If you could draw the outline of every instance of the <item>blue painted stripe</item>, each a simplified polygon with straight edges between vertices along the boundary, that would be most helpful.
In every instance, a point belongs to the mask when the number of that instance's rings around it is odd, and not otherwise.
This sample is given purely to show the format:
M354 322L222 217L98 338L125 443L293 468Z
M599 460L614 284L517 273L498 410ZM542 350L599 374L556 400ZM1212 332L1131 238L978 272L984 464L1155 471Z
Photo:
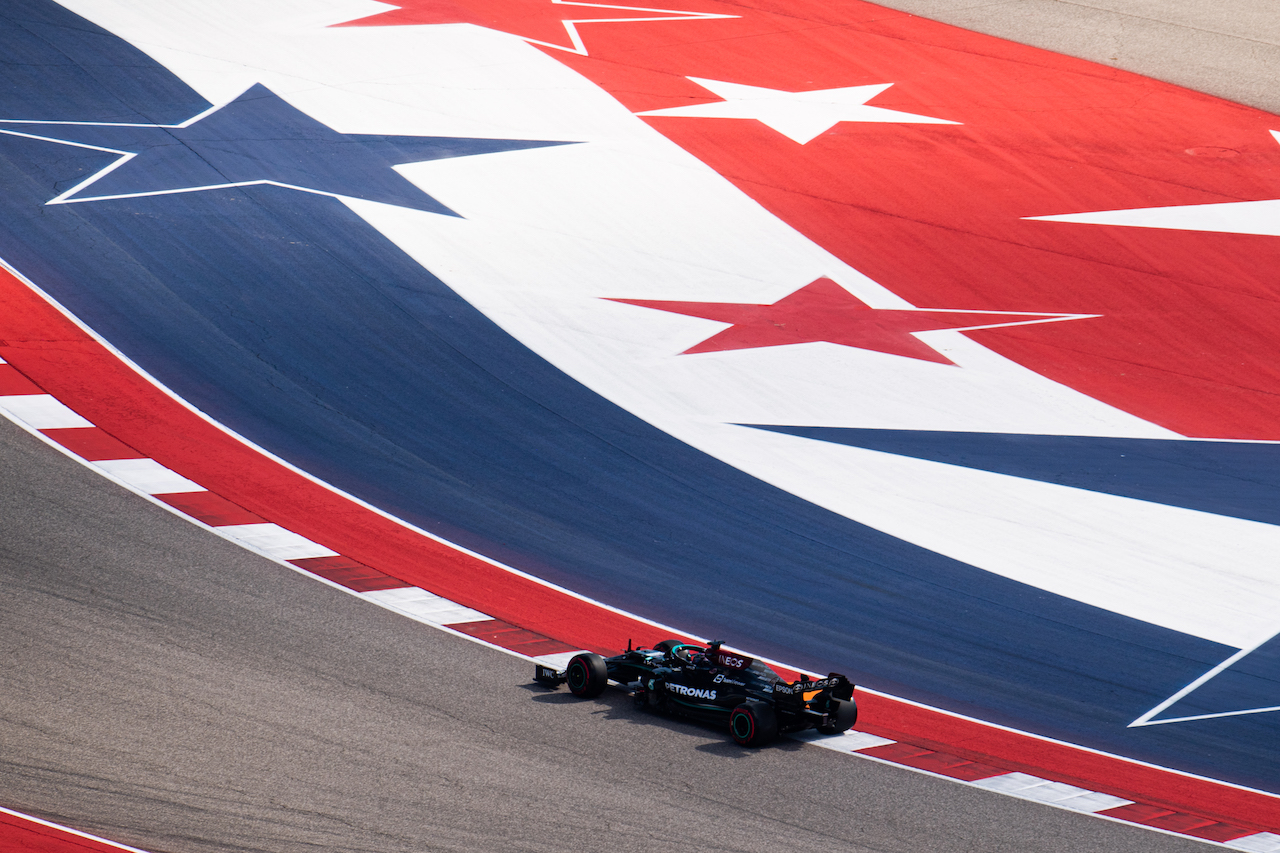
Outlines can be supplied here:
M1267 443L897 430L744 424L758 429L944 463L1266 523L1280 524L1280 445Z

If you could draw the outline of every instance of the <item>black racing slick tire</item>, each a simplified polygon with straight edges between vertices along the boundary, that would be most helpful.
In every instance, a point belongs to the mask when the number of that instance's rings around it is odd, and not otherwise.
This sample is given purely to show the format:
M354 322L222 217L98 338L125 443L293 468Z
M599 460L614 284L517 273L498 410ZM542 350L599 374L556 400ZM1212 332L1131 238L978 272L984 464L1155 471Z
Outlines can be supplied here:
M778 735L778 726L774 709L767 703L757 700L749 700L735 707L731 713L729 723L731 734L738 744L748 747L760 747L772 741Z
M570 692L581 698L593 698L600 695L607 685L608 677L606 662L600 655L592 653L582 653L571 659L565 672L565 676Z
M858 712L855 700L851 699L844 700L832 698L830 702L828 712L831 721L830 725L822 725L817 727L817 731L824 735L830 735L839 734L850 729L856 723Z

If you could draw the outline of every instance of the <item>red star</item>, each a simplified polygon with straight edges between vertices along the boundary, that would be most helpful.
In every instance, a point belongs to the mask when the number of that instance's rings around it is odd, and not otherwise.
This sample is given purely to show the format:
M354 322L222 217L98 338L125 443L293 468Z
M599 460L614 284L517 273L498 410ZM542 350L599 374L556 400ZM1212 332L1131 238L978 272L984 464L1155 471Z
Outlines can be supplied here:
M573 0L405 0L400 7L335 26L379 26L469 23L509 33L539 45L585 55L587 51L577 30L576 24L591 23L688 20L737 17L727 15L580 2Z
M619 299L613 301L733 324L681 354L687 354L827 341L841 345L946 364L954 363L911 333L935 330L988 328L1082 318L1095 315L1076 315L906 309L872 309L830 279L821 278L770 305Z

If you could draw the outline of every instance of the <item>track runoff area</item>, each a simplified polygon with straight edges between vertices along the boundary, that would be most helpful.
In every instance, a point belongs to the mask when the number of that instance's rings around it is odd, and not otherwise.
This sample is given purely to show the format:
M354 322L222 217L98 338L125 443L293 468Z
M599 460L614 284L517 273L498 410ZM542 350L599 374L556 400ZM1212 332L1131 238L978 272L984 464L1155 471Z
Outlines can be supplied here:
M734 297L704 292L697 300L675 298L682 290L628 290L594 293L574 323L566 315L549 324L546 305L530 303L503 315L499 303L514 300L514 292L484 290L493 283L463 271L448 283L503 321L503 328L545 359L631 411L639 411L691 445L775 484L787 483L788 473L759 462L759 453L802 438L814 446L857 447L896 455L898 458L953 464L936 442L937 414L884 417L869 428L858 420L841 421L831 411L811 419L821 425L790 422L765 406L750 412L754 439L726 438L741 433L717 428L698 432L702 410L671 411L671 398L644 384L673 378L632 375L630 387L645 392L635 397L612 388L591 372L589 361L616 368L617 359L635 356L582 349L582 341L563 343L543 332L548 327L592 331L616 323L612 335L621 335L638 317L683 317L729 324L716 341L716 334L687 334L671 364L684 365L677 356L771 350L788 344L830 344L885 367L885 356L903 370L895 376L949 418L960 412L964 436L951 436L950 444L967 439L973 454L988 459L973 468L1036 482L1054 474L1030 470L1023 460L1012 468L999 436L1026 435L1038 440L1050 454L1067 452L1078 460L1110 448L1151 450L1153 440L1185 453L1188 445L1172 443L1182 435L1247 443L1230 445L1244 451L1265 448L1272 418L1241 388L1212 373L1213 365L1188 368L1178 352L1147 352L1141 370L1117 374L1097 369L1097 364L1116 357L1108 348L1126 343L1177 340L1181 349L1187 339L1151 323L1140 311L1125 315L1123 307L1105 300L1115 281L1073 276L1075 272L1118 264L1096 247L1000 243L1012 256L995 254L992 242L983 261L985 280L1023 285L1028 267L1038 271L1038 281L1098 286L1067 306L1051 289L1036 294L1039 302L1052 293L1054 304L995 306L990 293L977 303L972 292L911 292L912 283L893 271L905 239L915 232L896 233L889 223L904 223L944 242L961 238L947 228L944 212L929 206L930 198L911 198L908 211L851 209L839 198L815 199L806 182L829 180L833 170L820 156L794 167L794 150L788 148L792 185L781 186L769 177L784 168L781 152L742 162L741 151L768 151L771 144L807 145L864 125L881 134L908 130L915 144L928 144L921 132L969 133L958 129L984 126L976 116L1001 106L967 101L968 110L946 118L938 107L945 100L937 92L908 103L880 99L871 107L867 102L897 85L840 86L826 79L782 81L781 71L770 71L777 79L752 78L742 65L756 55L737 55L732 50L698 58L692 54L704 37L655 35L662 28L621 25L662 23L615 18L613 28L551 17L553 38L544 31L523 28L547 22L471 20L442 22L483 24L488 31L506 26L544 57L566 65L631 111L625 118L634 125L634 113L684 151L711 165L743 194L821 246L823 255L732 204L721 212L770 247L769 258L747 255L754 270L780 274L780 255L796 288ZM74 290L101 258L4 255L95 331L108 327L106 345L42 301L30 284L13 277L6 282L5 410L12 418L93 465L107 475L274 559L288 563L407 615L530 657L548 661L583 648L613 653L640 630L658 630L653 624L546 584L373 509L273 458L259 435L255 444L233 435L156 388L120 358L122 353L146 369L157 354L134 327L109 315ZM228 79L226 70L181 70L228 111L198 105L176 87L170 93L171 109L187 112L152 124L98 114L35 113L29 104L7 108L13 114L4 127L10 142L74 148L103 162L88 178L64 188L54 200L74 210L76 202L196 204L214 188L267 184L330 205L337 197L418 257L473 253L498 238L523 269L523 277L538 280L538 293L551 293L557 301L575 295L548 283L556 275L564 276L563 260L569 256L578 265L570 282L591 279L590 258L559 254L557 269L539 269L536 264L546 247L524 256L501 222L475 236L458 231L429 236L439 244L415 245L395 217L388 218L387 208L486 223L488 199L455 188L444 196L460 210L392 180L359 188L348 174L327 175L323 184L315 174L283 175L281 162L260 157L246 174L231 174L231 165L222 164L225 183L218 186L178 170L178 183L156 186L139 168L163 124L166 136L180 136L206 118L211 139L225 141L242 132L245 120L283 121L313 141L326 133L260 80ZM1273 798L1246 785L1223 785L1194 774L1174 772L863 691L864 714L870 719L851 742L852 734L838 743L840 749L956 778L977 785L1245 849L1270 849L1277 828ZM988 242L1016 227L1111 226L1117 234L1142 233L1144 237L1109 237L1107 252L1130 256L1140 248L1152 270L1134 270L1129 263L1129 293L1145 292L1139 279L1172 275L1160 267L1175 260L1184 279L1217 272L1205 235L1269 236L1256 221L1261 201L1210 202L1214 189L1205 186L1194 200L1201 204L1130 205L1098 199L1055 199L1062 209L1034 218L996 209L990 223L969 223ZM841 10L829 42L804 41L804 51L787 45L785 55L815 57L806 77L829 73L830 59L849 52L842 39L857 39L878 45L881 65L859 70L893 80L906 54L886 49L920 39L933 51L932 61L953 70L950 79L935 71L932 86L942 86L954 78L954 68L969 61L968 71L990 82L992 70L981 63L1014 63L1018 68L1047 62L1044 56L920 22L885 15L864 5ZM1222 174L1197 165L1197 180L1234 182L1234 197L1249 197L1248 170L1235 164L1242 155L1249 163L1270 153L1274 140L1259 130L1266 116L1058 58L1048 64L1055 75L1072 74L1078 101L1086 94L1121 99L1123 85L1137 85L1156 105L1146 117L1171 114L1160 99L1182 106L1179 116L1146 128L1176 139L1184 131L1179 121L1213 126L1231 145L1200 145L1178 149L1198 165L1212 159L1243 170ZM1207 600L1203 613L1151 616L1155 623L1178 622L1188 659L1225 651L1135 718L1166 723L1179 713L1184 718L1230 715L1269 710L1267 705L1195 709L1197 714L1174 706L1223 673L1257 677L1246 670L1250 651L1264 649L1267 640L1254 614L1237 612L1226 628ZM482 140L478 131L449 128L450 135L474 143L449 157L558 148L557 156L575 158L573 146L601 129L584 118L571 127L520 127L521 133L495 133L502 141ZM420 19L409 6L399 13L299 23L326 33L317 37L385 49L388 39L429 37L422 29L442 21ZM741 8L654 15L670 25L748 27L736 31L740 45L755 40L758 45L802 38L793 25L803 15L743 14ZM1197 483L1173 482L1158 464L1135 471L1148 478L1147 490L1113 496L1248 522L1265 523L1268 518L1242 517L1230 501L1206 504ZM1052 148L1082 129L1059 126L1035 135L1021 126L1019 135L984 141L1006 156L1036 159L1039 175L1051 174L1055 164L1073 172L1089 164L1063 158L1070 147ZM84 12L112 31L156 44L150 25L104 5L84 4ZM439 144L434 149L408 139L418 138L416 128L397 134L362 134L361 144L395 148L395 158L439 156ZM802 339L776 334L787 323L827 313L862 319L875 313L877 323L821 328ZM902 137L881 138L877 151L888 160L857 176L864 183L902 174ZM929 262L940 266L919 281L965 281L965 272L945 267L974 254L956 242L954 251L938 251ZM1149 161L1144 166L1114 152L1107 163L1095 168L1137 176L1153 185L1169 183ZM929 156L923 186L950 186L937 200L955 208L955 177L947 180L945 170L955 166L944 158ZM856 514L866 510L835 504L838 498L789 482L791 490L836 511ZM198 399L200 409L223 421L247 422L222 399ZM363 513L347 530L334 529L325 516L314 514L316 505L349 518L353 502ZM1007 186L1004 175L989 164L965 179L980 186ZM980 378L960 391L947 390L937 376L945 368L947 383L956 379L954 367ZM707 387L726 378L716 373L683 377L683 392ZM1181 383L1191 368L1194 380L1216 398L1202 406ZM1023 429L1003 432L983 412L1023 418ZM1098 404L1056 390L1018 371L1027 367ZM979 341L1006 360L985 362L980 348L953 330L970 329ZM984 384L1005 383L1005 392L962 406L961 399L971 399ZM827 464L843 451L815 451L798 466ZM1129 315L1130 324L1098 333L1096 320ZM1021 410L1013 402L1025 393L1035 392L1039 414ZM648 53L645 63L619 63L609 52ZM199 365L177 346L164 353L194 370ZM301 35L292 46L291 60L307 59L308 45ZM785 383L785 368L760 366L761 373ZM155 254L157 277L162 279L174 262ZM877 288L876 282L895 281L896 303ZM527 51L518 40L504 39L493 49ZM181 396L191 400L180 376L165 377ZM557 392L581 418L576 392ZM739 281L745 273L723 263L719 273ZM1034 97L1051 98L1056 90L1044 79ZM880 253L864 245L865 235L878 233ZM1060 356L1066 350L1083 353L1082 361L1065 363ZM1243 260L1234 272L1240 280L1255 274ZM707 128L731 128L735 138L719 138ZM307 459L307 448L287 448L290 458ZM562 168L581 171L587 163L570 158ZM728 255L742 255L746 248L735 243L724 247ZM461 259L452 255L438 262L452 271ZM148 411L146 424L138 424L127 412ZM195 148L202 142L199 128L184 141ZM448 175L430 175L434 187L455 179ZM503 589L492 601L475 588ZM297 214L286 202L276 210L282 217ZM944 552L961 548L954 542L933 543ZM490 49L487 34L468 47ZM1181 380L1160 370L1176 363ZM97 275L111 276L110 266L97 263ZM1035 334L1056 335L1048 348ZM869 388L841 388L845 398ZM845 242L847 233L863 235L856 245ZM1082 489L1100 489L1095 481L1075 483ZM641 269L648 282L662 270ZM534 187L530 194L546 198L545 187ZM358 485L367 474L356 472L350 480ZM478 316L469 321L474 332L483 322ZM920 530L899 528L911 540ZM475 180L463 167L458 180ZM706 261L708 249L700 247L697 260ZM858 272L842 263L857 258ZM919 309L914 306L946 304L946 308ZM1065 171L1049 182L1068 182ZM741 133L758 135L748 146ZM738 428L746 419L718 425ZM1266 265L1265 252L1256 253L1259 265ZM826 93L822 97L799 97L799 93ZM33 12L55 14L33 3ZM1168 232L1196 232L1195 239ZM790 370L811 368L809 364L792 364ZM698 220L708 218L709 211L696 211ZM1243 460L1256 468L1258 455ZM90 203L76 210L86 218ZM695 66L702 76L683 73ZM1229 704L1239 696L1217 697ZM826 10L803 13L820 17Z

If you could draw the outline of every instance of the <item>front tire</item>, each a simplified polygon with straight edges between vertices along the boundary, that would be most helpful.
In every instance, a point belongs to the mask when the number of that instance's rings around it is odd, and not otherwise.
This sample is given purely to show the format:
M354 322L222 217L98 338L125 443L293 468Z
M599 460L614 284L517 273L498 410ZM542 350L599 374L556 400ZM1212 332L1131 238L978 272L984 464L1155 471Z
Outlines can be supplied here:
M769 743L777 736L778 726L774 709L767 703L757 700L749 700L737 706L731 713L729 722L731 734L736 742L743 746L755 748Z
M832 698L829 705L828 715L831 720L830 725L819 725L816 730L823 735L830 735L839 734L850 729L856 723L858 712L855 700L851 698L847 700L836 699Z
M593 698L600 695L606 687L608 679L607 666L603 657L593 653L582 653L571 659L565 673L566 682L572 694L581 698Z

